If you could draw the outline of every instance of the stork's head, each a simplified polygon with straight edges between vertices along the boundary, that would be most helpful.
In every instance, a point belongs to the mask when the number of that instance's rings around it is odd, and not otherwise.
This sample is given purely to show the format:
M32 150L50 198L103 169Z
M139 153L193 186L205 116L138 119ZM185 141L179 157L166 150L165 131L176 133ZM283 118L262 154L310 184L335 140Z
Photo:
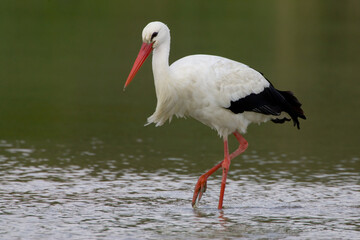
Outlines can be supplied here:
M134 64L130 73L126 81L124 88L124 90L134 77L139 69L151 52L154 49L158 48L163 42L170 41L170 31L168 27L164 23L157 21L149 23L143 30L142 35L143 43Z
M164 23L157 21L149 23L142 31L142 36L143 42L149 44L153 44L152 47L154 49L158 46L163 42L169 39L170 39L170 30Z

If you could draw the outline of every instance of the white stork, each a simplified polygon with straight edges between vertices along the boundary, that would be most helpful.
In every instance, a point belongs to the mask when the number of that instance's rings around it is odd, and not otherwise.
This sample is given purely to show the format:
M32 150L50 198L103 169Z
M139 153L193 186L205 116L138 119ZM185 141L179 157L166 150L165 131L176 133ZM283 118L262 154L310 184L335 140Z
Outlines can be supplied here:
M199 178L193 194L192 204L193 208L206 190L207 178L222 166L223 172L218 209L222 209L227 175L231 160L246 150L248 144L241 134L245 133L248 125L252 123L260 123L270 120L276 123L281 123L292 120L299 129L299 118L306 119L299 101L290 91L279 91L259 72L241 63L223 57L208 55L191 55L178 60L169 67L170 37L170 30L164 23L156 21L150 23L143 29L142 36L143 43L123 89L126 88L148 56L153 50L152 64L157 100L156 110L147 120L148 124L155 123L157 127L163 125L167 120L171 120L173 116L182 117L190 116L217 131L224 143L224 159L219 163ZM239 148L229 155L228 142L229 134L234 134L239 144Z

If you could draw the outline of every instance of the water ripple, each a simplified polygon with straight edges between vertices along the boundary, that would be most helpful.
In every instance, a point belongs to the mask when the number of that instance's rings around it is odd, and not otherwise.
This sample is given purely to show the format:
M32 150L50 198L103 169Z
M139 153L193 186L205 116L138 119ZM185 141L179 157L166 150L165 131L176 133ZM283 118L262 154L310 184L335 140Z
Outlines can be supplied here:
M242 159L243 163L236 163L230 171L226 191L224 209L220 211L216 210L221 180L220 172L209 179L208 188L198 208L193 210L190 203L194 185L200 173L189 170L191 165L186 157L167 157L158 161L160 166L166 162L170 162L170 168L151 168L138 170L130 159L136 161L149 161L148 157L142 153L131 155L122 154L120 160L104 160L99 157L103 148L101 141L96 141L97 147L76 151L70 149L66 152L67 158L56 157L57 163L44 150L22 146L14 148L12 143L1 142L4 151L0 152L1 169L0 178L0 209L1 219L0 234L10 239L22 238L31 239L116 239L120 237L126 239L167 239L171 238L182 239L224 239L259 239L263 238L270 239L289 238L293 239L324 238L355 239L359 232L360 196L359 175L343 164L336 167L337 173L329 171L303 171L297 174L292 170L287 170L281 164L297 165L299 161L284 162L289 156L273 156L273 160L266 162L266 156L248 155ZM271 165L273 169L262 169ZM82 154L88 151L95 154ZM67 147L59 146L61 150Z

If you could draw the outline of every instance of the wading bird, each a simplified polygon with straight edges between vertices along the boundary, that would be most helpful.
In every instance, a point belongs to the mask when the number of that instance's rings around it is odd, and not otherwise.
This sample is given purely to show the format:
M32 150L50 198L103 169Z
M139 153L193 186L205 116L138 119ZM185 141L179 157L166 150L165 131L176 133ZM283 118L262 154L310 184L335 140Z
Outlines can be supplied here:
M195 187L192 202L193 207L199 202L206 189L208 177L221 167L223 171L218 209L222 209L227 175L231 160L245 151L249 145L241 134L245 133L248 125L252 123L260 123L270 120L276 123L283 123L292 119L295 126L299 127L299 118L306 119L299 101L290 91L279 91L260 73L244 64L223 57L208 55L191 55L178 60L169 66L170 38L170 30L163 22L151 22L142 31L143 44L125 84L124 89L128 86L141 66L153 50L152 64L157 100L156 110L147 120L148 124L155 123L157 127L163 125L167 120L171 120L173 116L182 117L190 116L217 131L219 136L223 138L224 148L224 159L199 178ZM239 148L229 155L228 142L228 137L232 133L239 143Z

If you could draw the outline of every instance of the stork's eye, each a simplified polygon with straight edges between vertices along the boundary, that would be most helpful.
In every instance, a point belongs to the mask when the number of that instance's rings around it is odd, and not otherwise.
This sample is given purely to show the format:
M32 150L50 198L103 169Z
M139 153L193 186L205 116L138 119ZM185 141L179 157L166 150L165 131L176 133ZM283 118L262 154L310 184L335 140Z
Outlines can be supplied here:
M158 32L154 32L151 37L151 40L158 35Z

